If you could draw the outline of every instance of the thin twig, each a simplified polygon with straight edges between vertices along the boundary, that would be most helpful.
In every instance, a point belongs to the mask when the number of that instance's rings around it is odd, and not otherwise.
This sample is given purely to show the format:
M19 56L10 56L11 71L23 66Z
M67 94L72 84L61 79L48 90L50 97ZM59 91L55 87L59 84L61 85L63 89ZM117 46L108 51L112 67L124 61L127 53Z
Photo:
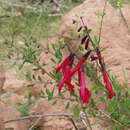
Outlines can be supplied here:
M83 111L85 115L86 122L89 128L89 130L92 130L91 124L89 120L88 116L84 108L83 107Z
M101 39L101 36L103 24L104 17L105 15L104 16L106 9L108 0L106 0L104 6L102 13L102 16L100 25L99 34L99 43Z
M74 47L69 43L66 42L66 45L69 51L75 54L78 59L82 58L81 57L81 54L76 47Z
M107 114L101 110L97 110L101 113L106 117L110 119L119 125L122 126L122 124L118 121L112 118Z
M88 30L88 28L86 24L84 22L83 17L80 17L82 23L86 30ZM86 34L88 35L90 39L90 43L91 42L94 49L96 48L94 43L89 33Z
M121 8L119 8L120 13L121 17L123 20L130 34L130 28L124 15Z
M64 113L56 113L52 114L47 114L43 115L41 114L35 115L31 115L22 117L18 117L14 119L3 121L3 123L8 123L16 121L25 120L27 120L33 118L43 118L51 116L60 116L73 117L73 115L71 112L70 114Z
M29 130L33 130L33 129L38 123L41 119L41 117L39 117L36 121L29 129Z
M74 118L70 118L70 120L72 123L75 129L75 130L79 130L78 129L73 119Z
M78 100L69 98L62 97L57 97L59 96L53 98L55 99L59 99L60 98L60 99L72 101L73 102Z

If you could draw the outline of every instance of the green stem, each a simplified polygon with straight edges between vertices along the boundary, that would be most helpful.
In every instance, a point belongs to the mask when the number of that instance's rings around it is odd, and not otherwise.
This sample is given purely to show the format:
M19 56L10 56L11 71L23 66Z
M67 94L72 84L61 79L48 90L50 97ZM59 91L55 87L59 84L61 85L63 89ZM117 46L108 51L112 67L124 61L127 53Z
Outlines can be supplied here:
M99 33L99 41L98 41L100 44L102 30L104 17L105 15L104 16L106 9L108 0L106 0L104 6L103 10L102 15L100 26Z

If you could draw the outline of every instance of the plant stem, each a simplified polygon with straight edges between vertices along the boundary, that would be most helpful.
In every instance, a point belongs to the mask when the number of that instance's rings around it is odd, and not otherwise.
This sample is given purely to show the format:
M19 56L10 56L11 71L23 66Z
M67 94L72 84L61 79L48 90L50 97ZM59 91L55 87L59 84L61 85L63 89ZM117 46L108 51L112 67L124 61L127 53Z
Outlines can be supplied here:
M41 119L41 118L45 118L46 117L52 116L53 118L54 116L65 116L65 117L70 117L71 118L73 117L73 113L70 113L68 114L68 113L36 114L36 115L29 115L29 116L24 116L24 117L17 117L13 119L7 120L6 121L2 121L3 123L10 123L10 122L14 122L14 121L28 120L28 119L32 119L32 118L40 118ZM83 117L80 114L81 118ZM1 121L0 121L1 122Z
M3 121L3 123L8 123L16 121L25 120L27 120L33 118L43 118L51 116L63 116L72 117L73 115L71 112L70 114L64 113L54 113L56 114L52 113L54 114L49 114L41 115L43 114L33 115L22 117L18 117L14 119Z
M29 130L33 130L34 127L37 126L38 122L42 119L41 118L40 116L36 121L29 129Z
M122 126L122 124L118 121L112 118L104 112L101 110L97 110L101 113L106 117L110 119L119 125Z
M89 34L90 33L87 33L88 37L89 35L90 41L91 42L94 49L96 48L95 44L91 38ZM87 31L88 29L87 25L85 25L85 24L82 17L79 18L81 19L83 26L84 26Z
M103 10L102 15L100 26L99 33L99 42L100 44L102 30L104 17L105 15L104 16L106 9L108 0L106 0L104 6Z
M125 18L121 8L119 8L120 13L121 17L123 20L127 28L129 33L130 33L130 28L127 22L126 18Z
M70 120L72 123L75 129L75 130L79 130L78 129L73 119L71 117Z
M85 115L86 122L89 128L89 130L92 130L91 123L90 122L87 114L84 107L82 107L82 109Z

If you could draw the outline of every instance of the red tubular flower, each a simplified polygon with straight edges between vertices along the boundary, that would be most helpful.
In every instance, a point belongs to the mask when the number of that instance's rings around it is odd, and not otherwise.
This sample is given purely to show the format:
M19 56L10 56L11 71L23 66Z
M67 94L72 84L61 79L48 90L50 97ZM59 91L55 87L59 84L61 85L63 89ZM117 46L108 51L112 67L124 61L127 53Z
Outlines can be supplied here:
M72 67L72 64L74 59L74 55L72 54L70 54L56 69L56 73L60 71L62 68L63 77L60 82L59 85L59 90L58 88L60 94L62 87L65 85L63 84L67 84L68 88L71 92L74 92L74 85L71 84L71 81L72 77L70 76Z
M74 56L75 55L71 53L60 65L56 68L56 74L58 72L65 67L73 60Z
M112 98L115 96L116 96L116 95L113 89L108 76L106 72L104 64L102 62L102 58L101 53L99 49L100 48L96 48L96 50L98 58L99 63L101 67L101 69L103 76L106 89L110 92L109 93L107 97L111 99Z
M83 64L87 59L89 55L91 52L91 50L87 52L80 60L72 71L71 74L71 76L73 76L75 72L79 70Z
M71 71L71 67L72 66L68 65L67 66L63 68L62 73L63 73L63 77L60 82L59 85L59 90L58 88L60 94L62 87L65 85L63 84L67 84L68 88L71 92L74 92L74 87L71 83L71 79L72 79L70 76Z
M83 26L80 26L77 31L78 32L80 32L82 30Z
M89 98L91 97L91 93L90 92L86 86L85 81L85 74L82 67L78 70L78 75L80 87L80 98L82 99L83 103L89 103Z
M68 56L56 69L56 73L58 73L64 66L68 65L69 61L70 63L70 58Z
M108 76L106 72L107 71L103 71L102 73L103 75L105 86L108 91L109 91L109 93L107 97L111 99L112 97L116 96L116 95L109 80Z
M74 87L71 83L72 76L73 76L76 71L78 71L83 64L87 59L89 55L91 52L92 51L88 51L81 59L78 63L76 67L72 70L72 66L71 68L74 59L74 55L72 54L69 55L56 69L56 73L60 71L62 68L63 77L59 84L59 92L61 92L61 90L64 84L67 84L68 85L68 89L72 92L74 92Z

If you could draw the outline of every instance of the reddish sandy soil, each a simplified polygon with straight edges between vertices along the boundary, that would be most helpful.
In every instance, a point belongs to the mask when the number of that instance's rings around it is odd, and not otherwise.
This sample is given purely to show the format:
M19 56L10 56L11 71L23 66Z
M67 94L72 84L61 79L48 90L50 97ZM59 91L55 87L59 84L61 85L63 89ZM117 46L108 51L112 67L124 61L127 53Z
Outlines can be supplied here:
M103 52L108 69L111 69L111 74L116 75L118 79L121 83L125 83L125 78L128 79L128 85L130 85L130 48L130 33L123 20L120 15L119 10L115 9L108 3L106 11L106 15L104 19L103 28L101 38L101 47L107 47L107 50ZM22 93L26 88L25 86L29 83L26 81L18 79L14 76L13 71L7 72L3 72L1 69L0 74L0 88L3 88L5 94L1 94L0 109L0 119L7 120L14 118L21 115L13 106L13 104L26 100ZM85 22L89 28L93 29L92 36L98 34L99 27L98 20L96 13L101 12L103 8L104 4L104 0L86 0L84 3L73 9L67 14L63 17L63 21L59 32L64 35L70 30L75 32L76 28L72 25L72 20L75 19L79 21L79 16L83 16ZM71 112L72 108L66 111L65 106L66 101L58 100L58 104L52 105L53 101L48 101L44 99L37 98L36 102L31 108L31 113L35 114L40 113L40 114L57 113ZM39 124L41 126L41 130L74 130L72 123L67 118L61 117L50 117L40 121ZM13 128L10 130L28 130L31 125L32 121L20 121L18 122L14 122L6 124L4 128ZM106 129L102 122L96 119L91 119L93 130L102 130ZM46 69L51 70L53 66L48 59L52 56L43 52L41 55L41 61L44 61L49 64ZM130 5L125 5L122 9L124 15L127 21L128 25L130 25L130 16L128 12L130 12ZM33 89L34 90L30 90L34 95L40 91L44 87L40 85L35 85ZM43 79L45 81L50 79L44 74ZM50 41L50 44L55 43L53 42L57 39L55 38ZM56 84L54 82L53 85L48 85L51 89L51 87ZM77 44L77 40L74 44ZM2 130L2 124L0 129Z

